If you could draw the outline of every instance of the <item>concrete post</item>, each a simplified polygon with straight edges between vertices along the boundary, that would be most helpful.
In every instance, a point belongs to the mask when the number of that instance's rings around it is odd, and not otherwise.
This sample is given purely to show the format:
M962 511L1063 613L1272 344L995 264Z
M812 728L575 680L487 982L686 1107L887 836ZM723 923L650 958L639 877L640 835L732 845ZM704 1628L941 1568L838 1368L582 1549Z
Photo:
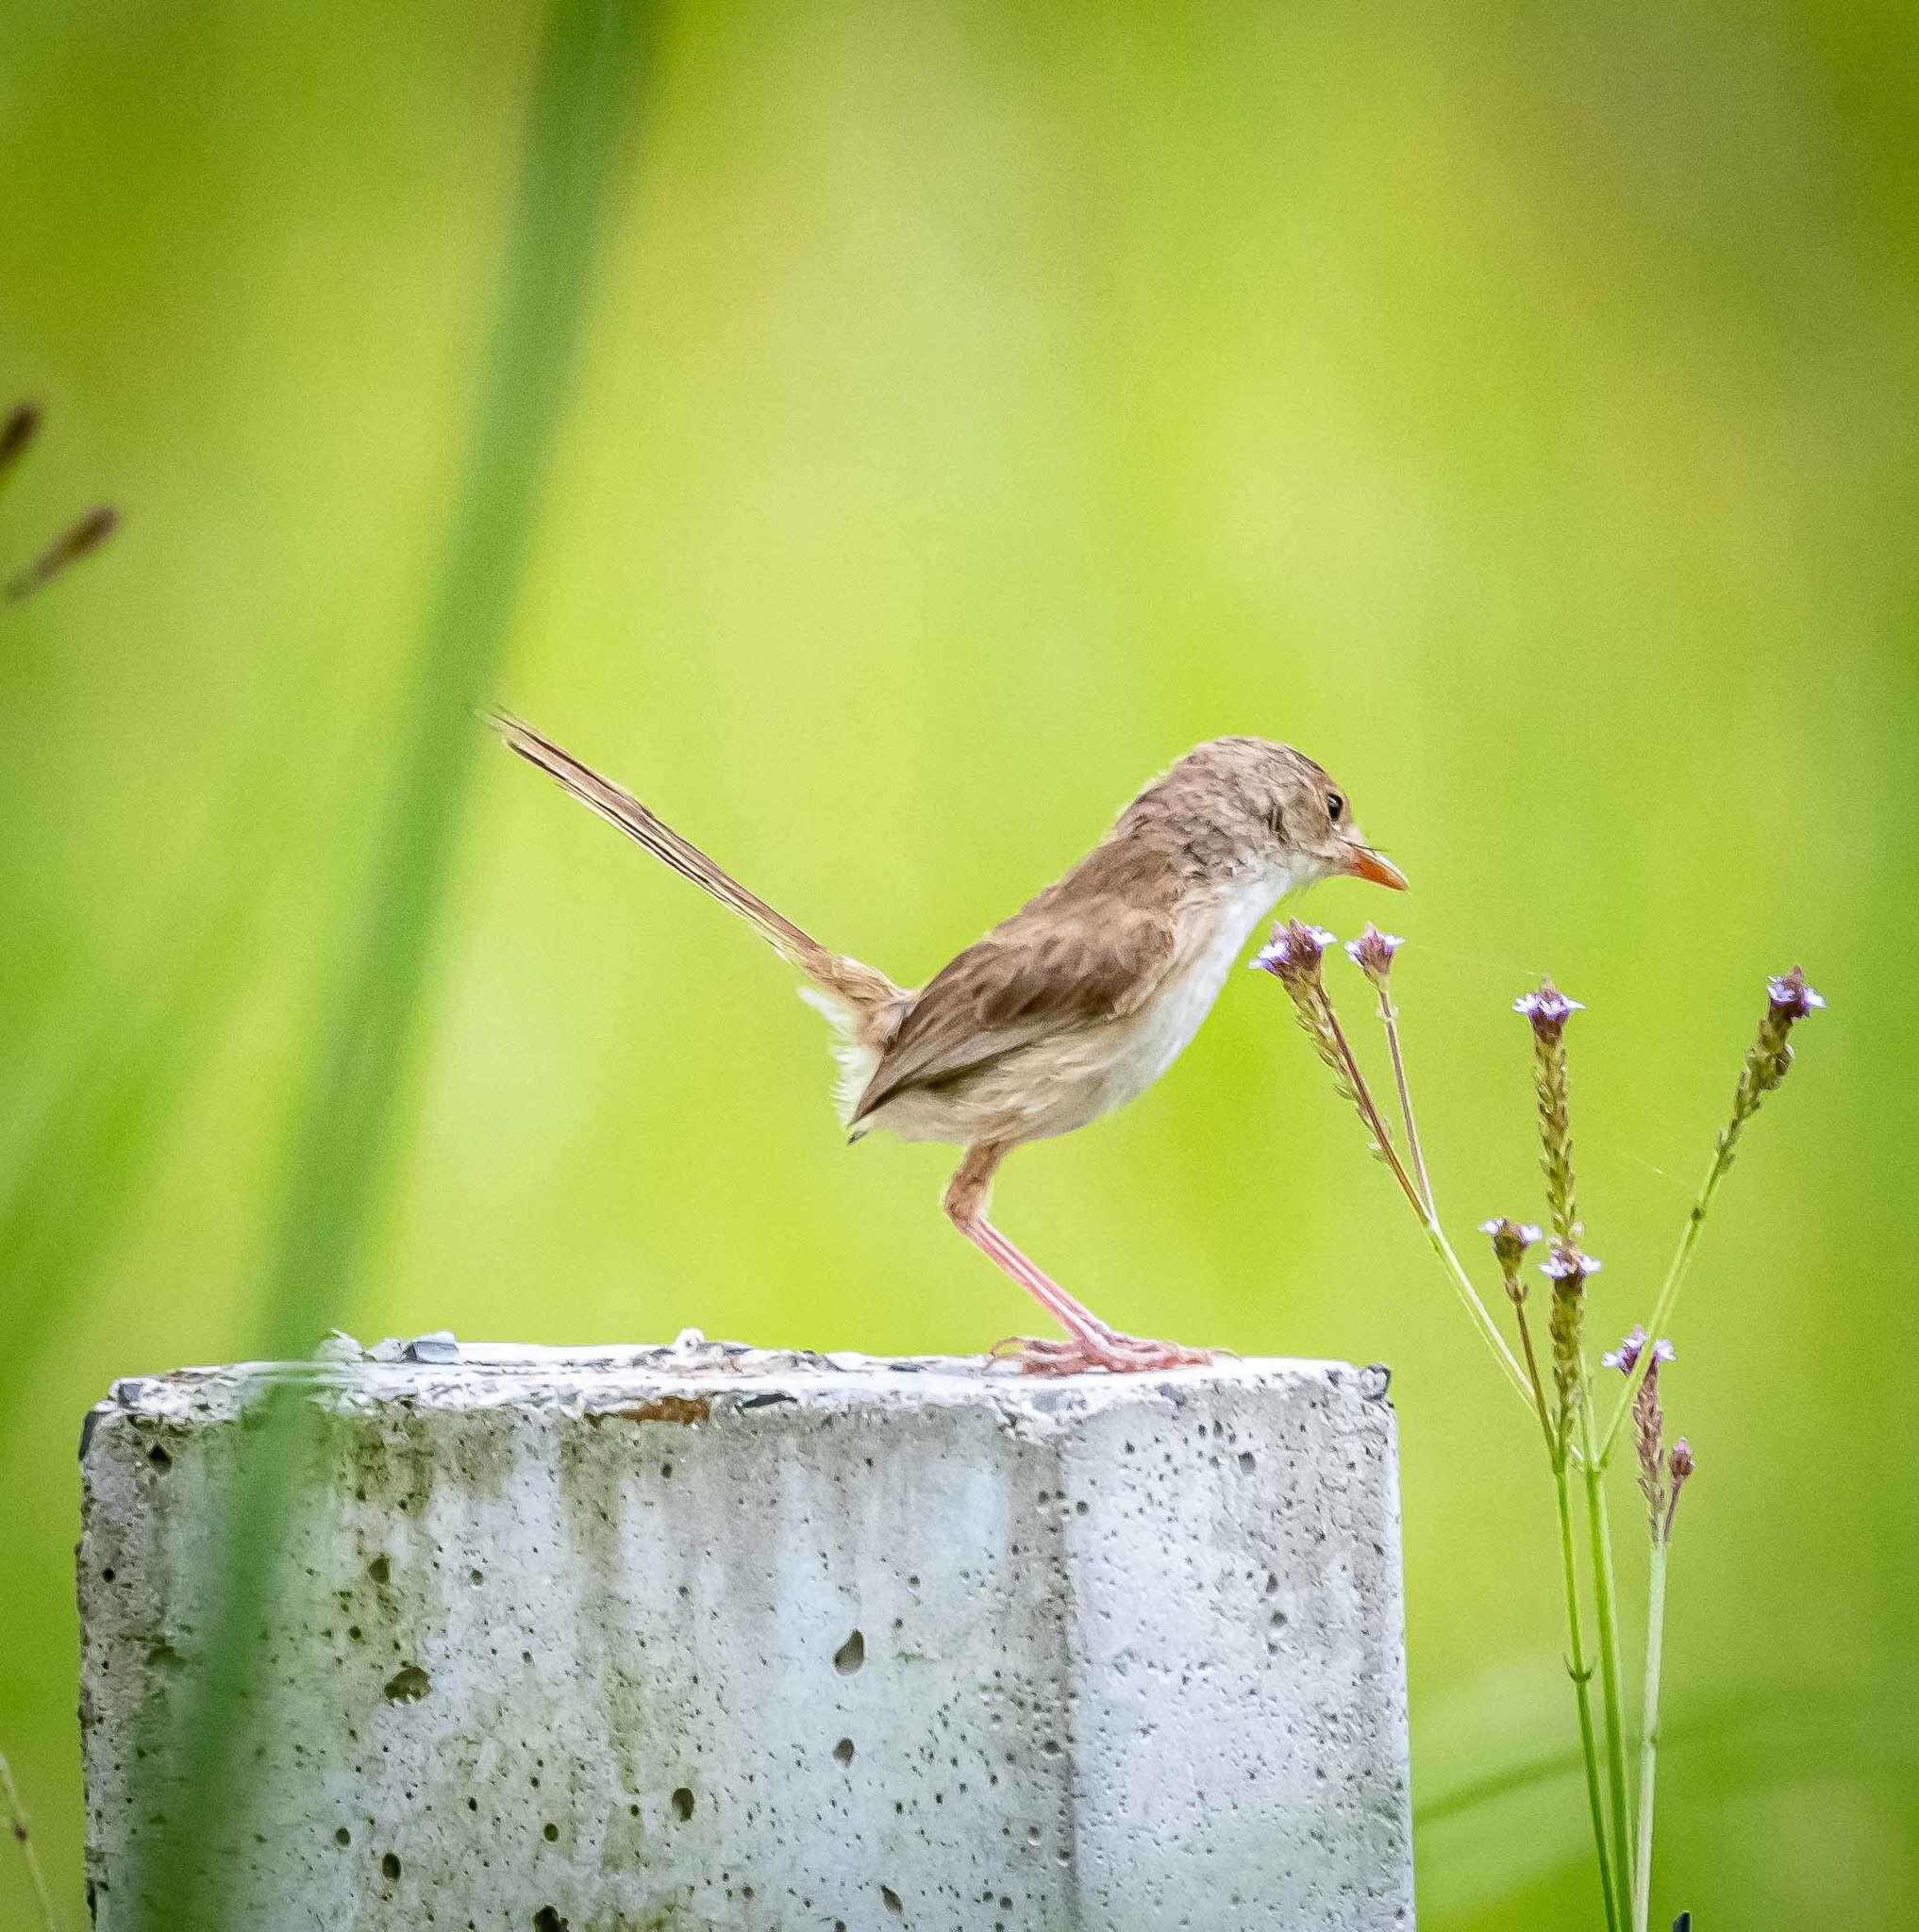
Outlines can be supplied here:
M1395 1434L1382 1371L1308 1361L1248 1361L1143 1377L1027 1378L974 1361L774 1355L687 1337L670 1349L456 1348L449 1338L337 1351L313 1398L325 1411L242 1736L250 1813L202 1850L248 1928L793 1931L1377 1932L1412 1924ZM180 1696L207 1642L206 1579L235 1469L258 1436L241 1425L257 1366L122 1381L87 1420L79 1566L90 1876L101 1932L130 1926L140 1850L175 1794L157 1770Z

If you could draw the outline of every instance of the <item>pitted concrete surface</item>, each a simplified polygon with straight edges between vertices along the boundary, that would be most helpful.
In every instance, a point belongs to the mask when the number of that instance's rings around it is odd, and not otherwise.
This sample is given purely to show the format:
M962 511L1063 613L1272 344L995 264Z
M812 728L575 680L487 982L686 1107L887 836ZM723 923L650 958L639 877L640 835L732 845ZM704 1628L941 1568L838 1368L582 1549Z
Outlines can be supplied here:
M1322 1362L1255 1360L1141 1377L1029 1378L976 1361L765 1353L688 1335L673 1347L547 1350L427 1338L363 1352L342 1337L320 1366L215 1368L125 1381L87 1419L80 1579L90 1877L103 1932L131 1925L140 1850L171 1805L165 1742L206 1644L206 1579L237 1463L257 1437L242 1417L270 1379L308 1383L316 1425L286 1566L240 1735L250 1807L200 1849L242 1924L348 1932L442 1926L543 1932L1366 1932L1411 1925L1412 1904L1396 1463L1384 1372Z

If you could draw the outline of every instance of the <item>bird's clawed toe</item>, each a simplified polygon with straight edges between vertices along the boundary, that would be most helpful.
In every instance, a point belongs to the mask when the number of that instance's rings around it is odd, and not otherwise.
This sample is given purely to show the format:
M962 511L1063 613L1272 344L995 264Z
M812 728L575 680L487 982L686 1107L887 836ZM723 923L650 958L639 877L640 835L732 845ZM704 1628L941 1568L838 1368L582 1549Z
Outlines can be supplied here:
M1110 1331L1102 1335L1058 1340L1024 1337L1007 1337L990 1351L992 1360L1016 1360L1025 1374L1062 1375L1099 1370L1109 1374L1155 1373L1173 1368L1209 1365L1214 1358L1213 1353L1161 1341L1137 1338Z

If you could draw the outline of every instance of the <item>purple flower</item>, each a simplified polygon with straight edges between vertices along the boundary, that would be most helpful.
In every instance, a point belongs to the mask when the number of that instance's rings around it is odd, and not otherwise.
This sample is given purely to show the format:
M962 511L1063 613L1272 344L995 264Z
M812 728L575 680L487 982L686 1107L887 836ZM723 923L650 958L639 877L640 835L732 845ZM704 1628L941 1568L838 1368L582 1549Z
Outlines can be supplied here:
M1543 978L1537 991L1520 996L1513 1004L1513 1010L1527 1018L1540 1041L1557 1044L1566 1021L1574 1011L1584 1010L1583 1004L1570 998L1560 991L1549 978Z
M1646 1346L1647 1335L1643 1325L1636 1324L1615 1350L1606 1352L1602 1357L1603 1366L1618 1369L1623 1374L1631 1374ZM1655 1363L1668 1362L1675 1358L1676 1352L1673 1343L1662 1337L1652 1344L1652 1358Z
M1383 983L1392 966L1393 956L1404 941L1402 937L1382 932L1370 922L1360 938L1346 943L1345 949L1352 961L1376 983Z
M1325 951L1337 941L1334 933L1293 920L1281 924L1276 924L1268 944L1249 963L1253 969L1266 971L1279 977L1317 975Z
M1667 1470L1670 1478L1663 1524L1660 1527L1661 1540L1669 1542L1680 1491L1694 1470L1694 1459L1688 1440L1682 1436L1674 1445L1667 1457Z
M1489 1236L1495 1257L1503 1272L1510 1276L1520 1267L1527 1250L1541 1240L1542 1231L1538 1225L1517 1224L1509 1218L1494 1218L1480 1224L1479 1231Z
M1795 966L1789 974L1769 977L1767 984L1769 999L1774 1018L1788 1024L1807 1017L1813 1009L1826 1008L1827 1003L1824 997L1807 984L1802 968Z
M1602 1365L1616 1369L1625 1374L1629 1374L1635 1367L1647 1340L1646 1331L1643 1325L1635 1324L1616 1349L1605 1353L1602 1357Z
M1548 1260L1540 1264L1542 1272L1557 1282L1578 1282L1601 1271L1603 1264L1599 1259L1586 1256L1575 1246L1568 1243L1555 1242L1553 1253Z

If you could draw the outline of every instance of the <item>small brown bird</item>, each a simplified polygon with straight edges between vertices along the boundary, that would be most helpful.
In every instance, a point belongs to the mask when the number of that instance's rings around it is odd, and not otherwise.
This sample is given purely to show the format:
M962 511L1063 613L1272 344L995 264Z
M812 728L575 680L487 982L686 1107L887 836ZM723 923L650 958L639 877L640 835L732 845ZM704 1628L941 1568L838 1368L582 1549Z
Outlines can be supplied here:
M986 1218L993 1176L1012 1147L1079 1128L1138 1095L1165 1072L1195 1033L1254 927L1282 894L1324 878L1348 874L1403 891L1404 875L1361 838L1343 793L1313 760L1288 746L1248 737L1211 740L1190 752L1128 805L1106 838L1063 877L968 947L917 991L819 943L727 874L631 795L523 723L500 713L492 721L507 744L694 884L750 922L808 983L800 991L834 1027L839 1111L853 1139L880 1127L904 1140L952 1141L967 1150L943 1199L953 1224L1056 1318L1070 1340L1010 1339L1030 1372L1144 1371L1207 1361L1206 1352L1115 1332L1018 1250Z

